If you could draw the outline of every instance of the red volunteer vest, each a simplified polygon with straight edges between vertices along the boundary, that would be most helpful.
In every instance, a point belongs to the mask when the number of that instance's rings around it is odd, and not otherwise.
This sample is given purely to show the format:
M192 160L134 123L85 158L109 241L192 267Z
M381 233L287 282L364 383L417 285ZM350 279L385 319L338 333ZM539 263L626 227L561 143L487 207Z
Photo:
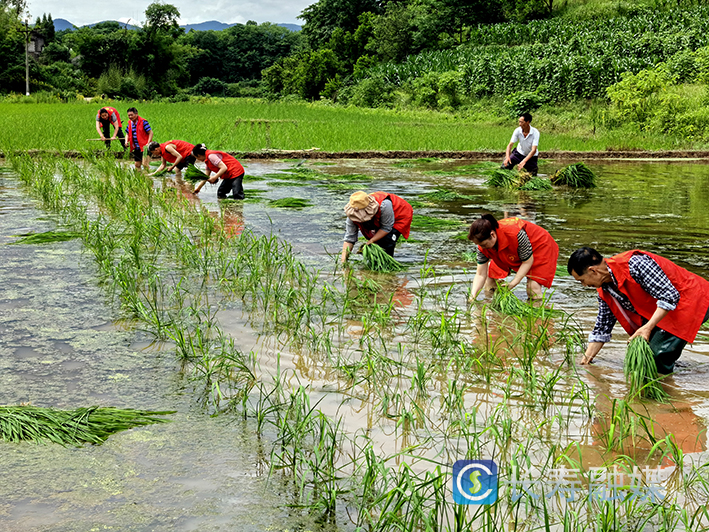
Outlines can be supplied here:
M181 155L183 159L190 155L195 146L185 141L177 140L171 140L165 143L160 144L160 149L162 157L166 161L172 163L176 162L176 157L166 150L167 145L171 144L175 145L176 151Z
M479 250L492 261L487 272L490 278L501 279L507 276L511 270L517 271L522 263L518 254L518 234L523 228L527 234L532 246L534 259L532 267L526 276L549 289L555 276L559 250L558 245L546 230L535 224L515 217L498 220L499 227L496 231L497 241L495 248L484 249L478 245Z
M631 250L605 259L617 282L619 291L628 298L638 314L620 308L619 302L600 288L597 289L600 297L606 302L614 315L627 333L632 335L643 323L641 316L647 320L651 318L657 308L657 300L651 296L629 275L629 259L636 254L643 254L649 256L659 265L680 294L680 300L676 309L668 313L658 324L660 328L690 343L694 341L709 305L709 281L687 270L660 256L640 250Z
M114 113L117 120L117 127L122 129L122 125L120 115L116 109L111 107L104 107L98 110L100 111L97 114L97 121L100 120L100 113L101 109L105 109L108 113L109 115L109 119L108 117L109 122L114 123L111 120Z
M138 116L135 122L129 120L128 131L128 136L130 144L130 149L133 150L137 147L133 145L133 128L136 128L137 136L139 147L141 151L148 142L149 135L144 129L144 119Z
M227 171L219 178L224 179L231 179L236 178L244 174L244 167L233 157L225 152L213 150L206 150L205 156L206 156L205 162L207 167L210 171L215 173L219 171L219 167L212 164L209 160L209 155L213 154L217 154L222 157L222 161L227 167Z
M395 220L393 228L399 231L406 240L409 236L413 213L413 209L409 203L399 196L379 191L371 194L380 206L383 201L388 198L392 201ZM362 234L368 239L372 238L378 229L381 228L381 209L379 209L372 219L364 223L358 222L354 222L358 227Z

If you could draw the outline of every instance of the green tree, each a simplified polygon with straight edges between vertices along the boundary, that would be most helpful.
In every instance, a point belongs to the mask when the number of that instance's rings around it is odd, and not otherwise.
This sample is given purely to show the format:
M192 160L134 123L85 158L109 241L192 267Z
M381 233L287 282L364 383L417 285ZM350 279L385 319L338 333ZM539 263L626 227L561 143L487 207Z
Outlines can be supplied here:
M383 12L383 2L375 0L320 0L304 9L299 17L305 21L302 32L308 44L314 49L323 47L330 39L334 31L338 28L345 32L354 32L360 25L359 16L367 11L378 15Z

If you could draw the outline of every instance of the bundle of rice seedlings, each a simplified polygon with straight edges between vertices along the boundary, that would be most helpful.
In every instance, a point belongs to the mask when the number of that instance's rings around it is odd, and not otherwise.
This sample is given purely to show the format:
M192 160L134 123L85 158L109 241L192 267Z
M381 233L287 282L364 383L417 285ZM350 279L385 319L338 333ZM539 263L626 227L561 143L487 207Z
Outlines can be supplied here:
M574 188L596 188L595 180L597 176L582 162L569 165L557 171L550 179L551 183L558 186L568 186Z
M29 406L0 406L0 439L9 442L31 441L36 442L48 441L62 445L102 444L111 434L138 426L167 422L170 420L154 417L176 413L173 411L145 411L94 406L72 410L62 410Z
M640 396L659 401L664 401L668 396L660 384L656 365L654 359L653 352L647 341L641 337L636 337L629 343L624 360L624 373L630 389L629 393L631 397L639 394Z
M275 207L296 209L300 209L311 206L313 204L309 201L301 198L289 197L269 201L269 206Z
M527 303L521 301L510 289L505 286L500 286L495 290L490 307L503 314L514 316L528 316L537 314L536 309Z
M552 183L546 179L539 177L532 177L531 179L518 188L519 190L532 191L536 191L549 190L553 189Z
M373 271L390 273L405 270L407 267L386 253L383 248L376 244L362 246L362 252L367 268Z
M68 231L46 231L48 232L36 233L30 233L22 235L14 235L22 237L11 244L40 244L66 241L82 237L82 234L78 232Z
M208 176L203 172L197 168L194 164L191 164L186 167L182 173L184 179L189 181L196 182L202 181L208 179Z
M508 170L501 168L497 168L491 172L490 176L485 184L489 186L503 188L519 189L526 183L532 179L532 175L528 172L524 171L520 172L515 170Z

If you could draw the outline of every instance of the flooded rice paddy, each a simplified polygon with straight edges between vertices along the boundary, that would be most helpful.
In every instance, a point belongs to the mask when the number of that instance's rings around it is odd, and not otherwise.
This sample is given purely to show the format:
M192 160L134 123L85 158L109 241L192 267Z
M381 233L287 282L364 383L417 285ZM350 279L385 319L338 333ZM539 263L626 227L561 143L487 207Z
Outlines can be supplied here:
M184 287L184 300L213 310L214 323L242 354L261 387L250 388L254 409L233 407L244 398L213 387L217 379L189 369L179 358L180 341L127 313L114 287L124 281L107 278L80 239L43 245L11 245L19 235L64 227L68 220L42 206L13 171L0 171L0 243L3 247L0 305L0 403L70 408L92 405L176 411L172 423L118 433L101 446L69 447L1 443L4 480L0 485L0 528L6 530L312 530L395 529L382 495L402 484L401 476L409 467L415 480L403 491L410 500L430 473L450 491L450 466L461 458L492 458L507 463L527 461L531 472L564 455L581 469L608 467L625 454L642 466L659 467L670 477L681 454L686 469L707 463L705 430L709 416L709 335L686 348L675 373L664 382L671 403L633 405L650 427L654 440L637 427L637 437L612 441L607 429L626 392L622 369L626 335L619 329L592 366L574 367L580 355L573 336L592 329L596 308L595 292L584 289L564 272L567 257L579 246L590 245L607 256L634 247L658 253L705 277L709 277L709 167L699 162L606 162L589 165L598 176L598 189L519 192L485 187L487 164L441 161L346 161L331 164L302 161L246 162L246 202L219 202L209 184L196 199L186 183L158 179L154 188L175 187L190 206L202 206L231 238L276 235L316 279L309 289L341 289L345 297L312 299L285 322L265 291L281 289L276 278L262 284L263 302L252 287L228 288L229 281L204 273L204 289L191 274L179 285L180 268L160 258L147 260L168 284L170 303ZM560 245L560 264L549 303L568 315L529 323L495 315L483 303L468 304L468 289L475 271L474 248L465 238L467 225L483 212L527 218L547 229ZM337 268L344 227L343 208L351 191L358 190L394 192L413 203L417 216L409 241L398 244L396 257L410 268L397 275L371 274L353 255L351 271ZM318 410L331 421L322 432L337 449L329 466L319 461L321 448L309 440L298 453L290 420L302 414L280 414L278 405L300 402L305 413ZM502 513L483 517L489 529L534 530L534 522ZM456 528L451 508L430 509L434 529ZM672 432L679 452L647 457L653 444ZM270 201L293 196L311 203L302 209L275 208ZM403 507L394 513L421 528L423 516ZM449 202L430 195L442 188L460 194ZM357 492L376 468L380 471L371 491ZM603 529L589 510L583 515L589 530ZM690 508L688 491L677 490L677 506ZM551 523L564 530L563 504ZM550 174L564 163L550 161L539 171ZM648 530L663 529L652 517ZM382 314L366 313L376 303Z

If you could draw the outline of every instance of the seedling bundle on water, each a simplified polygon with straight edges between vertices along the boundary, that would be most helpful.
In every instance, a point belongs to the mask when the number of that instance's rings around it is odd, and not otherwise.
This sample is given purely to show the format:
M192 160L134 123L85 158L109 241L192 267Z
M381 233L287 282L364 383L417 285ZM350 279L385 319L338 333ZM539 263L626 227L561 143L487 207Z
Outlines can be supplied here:
M524 186L527 182L531 180L533 176L528 172L524 171L520 172L515 170L509 170L498 168L491 172L491 175L485 183L488 186L504 188L519 189Z
M640 395L649 399L660 401L664 401L668 396L660 384L656 365L654 359L653 352L647 341L641 337L637 337L632 340L628 346L624 362L624 373L630 389L629 392L630 396Z
M405 270L406 266L399 262L389 255L379 245L373 244L368 245L364 245L362 249L362 253L368 268L373 271L382 272L395 272Z
M139 426L166 422L170 421L154 416L171 414L175 411L145 411L126 409L96 407L80 408L73 410L60 410L28 406L0 406L0 440L11 442L32 441L36 442L47 441L63 445L102 444L111 434Z
M312 204L311 202L305 199L293 197L288 197L275 200L271 200L269 203L270 206L275 207L296 209L300 209L311 206Z
M568 186L574 188L596 188L595 180L597 176L582 162L569 165L557 171L550 179L553 185L562 186Z

